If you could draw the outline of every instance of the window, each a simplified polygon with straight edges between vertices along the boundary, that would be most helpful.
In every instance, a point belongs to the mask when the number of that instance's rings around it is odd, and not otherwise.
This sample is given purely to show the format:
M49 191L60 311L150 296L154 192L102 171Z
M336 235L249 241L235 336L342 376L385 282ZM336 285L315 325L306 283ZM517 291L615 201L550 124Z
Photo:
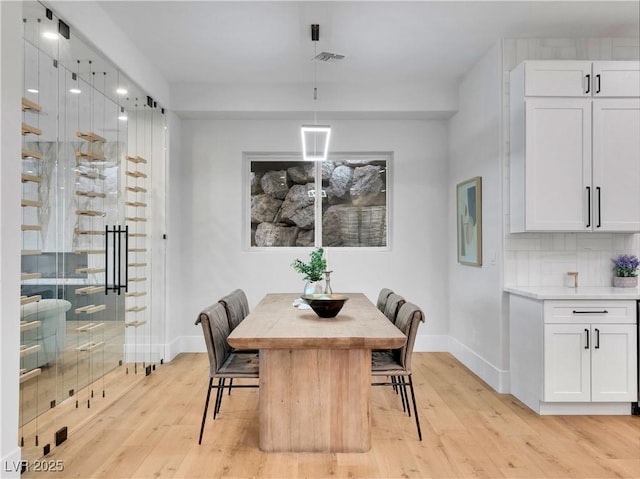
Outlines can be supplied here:
M249 175L249 201L250 248L331 246L336 247L388 247L388 206L389 202L388 177L391 153L349 153L332 155L330 160L322 162L303 162L299 155L245 154Z

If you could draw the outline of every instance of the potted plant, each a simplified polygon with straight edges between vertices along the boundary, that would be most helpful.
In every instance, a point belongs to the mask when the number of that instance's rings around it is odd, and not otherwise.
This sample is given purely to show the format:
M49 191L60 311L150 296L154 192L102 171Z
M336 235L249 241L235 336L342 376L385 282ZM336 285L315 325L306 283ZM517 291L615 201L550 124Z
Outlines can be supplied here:
M628 288L637 287L638 283L638 269L640 265L640 261L636 255L619 255L611 260L614 264L615 275L613 279L613 283L614 287L626 287Z
M310 259L309 263L305 263L298 259L294 260L291 265L296 271L304 275L303 279L307 281L304 290L304 294L322 293L322 286L320 282L326 269L326 260L323 255L323 248L319 247L310 253Z

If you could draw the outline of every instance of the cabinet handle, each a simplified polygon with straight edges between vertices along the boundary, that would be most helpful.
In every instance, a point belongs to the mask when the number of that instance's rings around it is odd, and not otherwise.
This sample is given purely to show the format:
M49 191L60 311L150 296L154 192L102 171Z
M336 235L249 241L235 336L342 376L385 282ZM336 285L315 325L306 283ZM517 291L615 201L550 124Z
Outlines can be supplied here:
M591 87L590 83L591 77L590 73L589 75L588 73L586 76L587 85L585 93L587 94L590 93Z
M595 330L596 334L596 343L594 347L595 349L599 349L599 329L596 328Z
M572 313L575 314L608 314L608 311L606 310L594 311L581 311L573 310Z
M592 187L588 186L586 187L587 193L588 216L587 221L586 228L590 228L591 226L591 188Z
M601 189L598 185L598 187L596 187L597 196L598 212L598 222L596 226L598 228L602 227L601 226Z
M584 349L589 349L589 329L587 329L585 328L584 330L586 334L586 344Z
M595 78L596 78L597 87L596 88L596 94L599 94L601 90L601 75L599 74L597 74Z

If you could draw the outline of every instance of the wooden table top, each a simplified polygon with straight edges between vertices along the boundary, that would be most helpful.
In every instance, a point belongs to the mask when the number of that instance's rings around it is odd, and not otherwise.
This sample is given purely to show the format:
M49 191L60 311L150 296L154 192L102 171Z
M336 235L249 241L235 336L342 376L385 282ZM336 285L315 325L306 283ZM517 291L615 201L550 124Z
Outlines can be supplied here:
M399 348L406 342L406 336L388 320L363 293L345 293L349 298L336 318L320 318L310 309L299 309L293 306L293 302L300 294L279 294L267 294L253 310L231 333L228 338L228 344L239 349L376 349Z

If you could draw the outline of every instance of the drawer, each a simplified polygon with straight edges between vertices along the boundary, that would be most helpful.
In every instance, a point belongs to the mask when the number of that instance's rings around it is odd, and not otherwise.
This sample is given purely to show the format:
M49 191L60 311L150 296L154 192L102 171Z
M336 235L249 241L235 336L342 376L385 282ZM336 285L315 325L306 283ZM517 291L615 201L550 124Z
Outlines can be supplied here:
M636 302L631 300L629 301L615 300L608 301L604 300L582 300L578 301L570 300L550 300L544 302L544 324L563 323L612 323L616 324L625 323L636 323Z

